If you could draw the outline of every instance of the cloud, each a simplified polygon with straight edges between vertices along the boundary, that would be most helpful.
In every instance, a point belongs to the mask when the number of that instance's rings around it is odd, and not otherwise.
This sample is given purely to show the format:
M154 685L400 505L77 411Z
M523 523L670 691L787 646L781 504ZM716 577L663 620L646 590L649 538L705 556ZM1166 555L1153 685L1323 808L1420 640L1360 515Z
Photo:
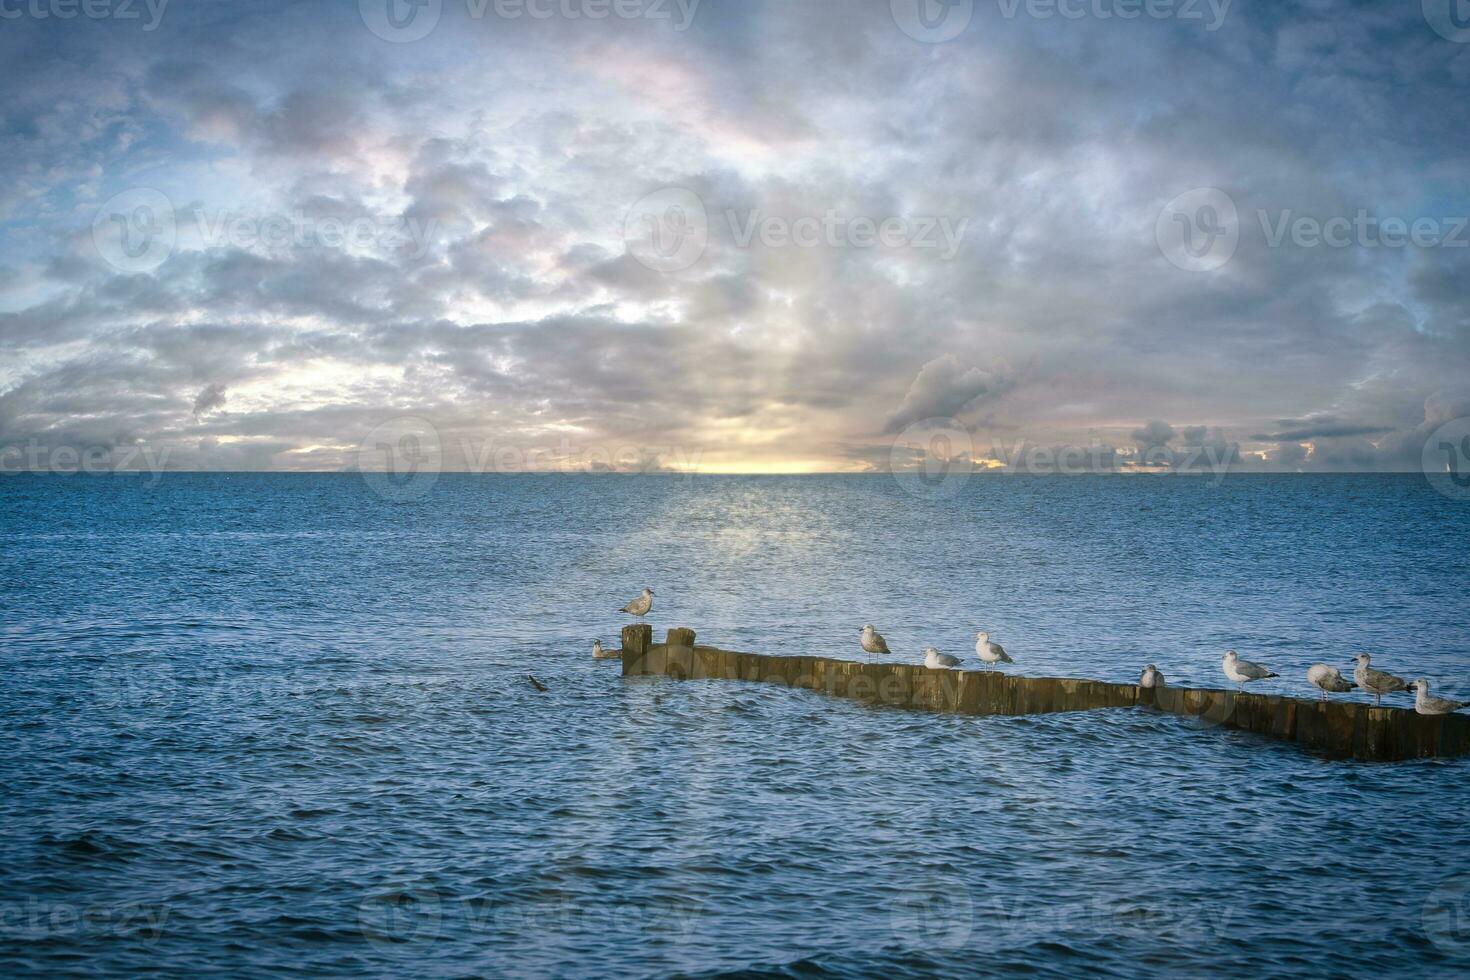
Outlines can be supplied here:
M431 416L451 437L527 447L569 437L573 453L602 446L673 447L711 463L855 467L887 459L893 433L934 416L1064 454L1095 443L1173 466L1197 454L1275 455L1289 468L1412 468L1435 424L1468 413L1458 399L1470 374L1470 274L1456 249L1266 247L1254 214L1333 216L1346 208L1444 219L1470 161L1461 126L1465 52L1428 41L1417 9L1343 11L1327 31L1313 5L1237 6L1218 32L1160 23L1008 19L982 4L965 36L920 59L884 0L759 1L701 7L686 33L619 18L475 21L448 4L434 34L412 45L382 44L348 5L260 2L232 12L226 32L211 5L172 5L156 32L91 31L55 18L18 18L0 31L0 55L16 75L0 125L0 149L13 176L0 191L0 439L105 444L138 439L174 447L179 465L338 467L375 423L396 412ZM1201 185L1228 189L1245 219L1236 256L1215 275L1176 270L1159 253L1154 223L1164 202ZM822 221L969 220L959 248L743 245L730 230L756 217ZM665 186L691 189L703 203L708 242L695 265L666 274L641 264L622 238L634 202ZM178 238L162 263L144 270L111 266L92 238L101 204L139 185L165 192L178 215ZM335 245L310 235L275 246L201 235L198 210L215 217L424 228L420 241Z
M223 405L226 400L226 386L216 383L212 383L207 386L195 397L192 414L197 417Z
M1283 431L1270 434L1258 434L1251 436L1252 440L1266 442L1301 442L1323 438L1337 438L1383 434L1392 431L1391 427L1342 422L1332 416L1320 416L1312 419L1300 420L1280 420L1280 425L1287 428Z
M887 434L898 433L909 426L930 419L954 419L981 402L995 399L1010 389L1014 383L1005 370L987 371L977 367L965 368L954 354L945 354L924 364L911 384L901 403L886 419L882 431Z

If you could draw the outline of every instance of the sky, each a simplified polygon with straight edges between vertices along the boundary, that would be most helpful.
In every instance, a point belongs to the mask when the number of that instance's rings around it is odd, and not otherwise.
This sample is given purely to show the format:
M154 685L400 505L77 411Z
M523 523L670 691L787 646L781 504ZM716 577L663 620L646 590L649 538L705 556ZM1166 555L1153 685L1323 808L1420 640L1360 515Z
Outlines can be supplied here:
M1470 13L1446 0L1379 3L1279 0L378 0L321 3L178 0L0 0L0 61L9 66L0 122L0 464L147 448L174 470L369 470L407 445L445 469L752 472L881 471L960 457L986 467L1026 468L1047 457L1102 468L1228 463L1243 470L1415 470L1428 436L1470 411Z

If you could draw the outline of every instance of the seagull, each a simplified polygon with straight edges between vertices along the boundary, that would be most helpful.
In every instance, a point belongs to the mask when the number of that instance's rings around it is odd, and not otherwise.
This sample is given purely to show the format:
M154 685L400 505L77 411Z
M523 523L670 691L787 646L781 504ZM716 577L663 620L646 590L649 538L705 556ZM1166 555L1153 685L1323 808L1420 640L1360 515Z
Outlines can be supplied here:
M975 648L977 657L984 663L988 665L994 665L1000 663L1014 663L1013 660L999 644L989 641L989 632L981 631L975 634L976 640Z
M1306 675L1307 681L1321 690L1321 701L1326 701L1328 693L1344 693L1355 689L1357 685L1344 679L1337 669L1322 663L1312 665L1307 671Z
M1416 690L1415 709L1419 715L1447 715L1466 707L1470 707L1470 703L1432 696L1429 693L1429 682L1423 678L1419 678L1409 685Z
M1149 664L1143 671L1140 678L1139 686L1142 688L1161 688L1165 686L1164 677L1154 664Z
M1370 654L1360 653L1353 658L1356 665L1353 676L1359 688L1374 695L1376 704L1381 705L1381 698L1383 694L1409 690L1410 686L1404 679L1372 668Z
M951 655L940 653L935 647L927 647L924 652L924 666L933 669L948 669L960 666L962 660Z
M1241 690L1241 685L1247 682L1280 676L1261 665L1246 661L1240 660L1236 651L1230 650L1224 655L1222 668L1228 679L1236 683L1237 690Z
M620 612L628 613L636 617L641 618L647 614L651 609L654 594L653 590L645 587L638 597L621 607Z
M883 636L875 631L874 627L870 624L865 624L861 629L861 646L864 651L870 654L889 654L890 651Z
M620 657L620 651L606 651L602 648L600 640L594 640L592 648L592 655L594 659L614 659Z

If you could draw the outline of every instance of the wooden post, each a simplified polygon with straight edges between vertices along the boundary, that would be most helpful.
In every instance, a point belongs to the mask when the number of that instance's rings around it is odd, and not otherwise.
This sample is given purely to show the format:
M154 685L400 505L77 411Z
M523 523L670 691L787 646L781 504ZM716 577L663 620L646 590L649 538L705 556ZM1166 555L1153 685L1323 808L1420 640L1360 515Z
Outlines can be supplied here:
M652 627L647 624L634 624L623 627L621 634L621 642L624 676L637 675L647 673L646 657L652 642Z
M666 665L665 672L676 679L691 679L694 675L694 662L693 649L696 634L694 630L686 628L672 628L667 631L665 645Z

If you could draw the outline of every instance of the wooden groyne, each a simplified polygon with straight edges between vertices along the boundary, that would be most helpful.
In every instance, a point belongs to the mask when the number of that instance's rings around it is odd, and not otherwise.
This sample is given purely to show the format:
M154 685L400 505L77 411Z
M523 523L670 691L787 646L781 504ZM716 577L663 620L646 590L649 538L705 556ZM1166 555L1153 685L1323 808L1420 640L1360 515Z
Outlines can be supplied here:
M1330 757L1378 762L1470 754L1470 716L1422 716L1407 708L1373 706L1359 702L1297 698L1222 690L1169 687L1157 689L1082 679L1028 677L983 670L936 670L913 664L864 662L807 656L768 656L695 645L694 630L670 629L664 644L653 644L651 627L642 623L622 630L623 676L662 676L685 680L715 679L776 684L892 707L982 715L1021 715L1114 708L1139 708L1196 718L1206 725L1239 730L1287 742Z

